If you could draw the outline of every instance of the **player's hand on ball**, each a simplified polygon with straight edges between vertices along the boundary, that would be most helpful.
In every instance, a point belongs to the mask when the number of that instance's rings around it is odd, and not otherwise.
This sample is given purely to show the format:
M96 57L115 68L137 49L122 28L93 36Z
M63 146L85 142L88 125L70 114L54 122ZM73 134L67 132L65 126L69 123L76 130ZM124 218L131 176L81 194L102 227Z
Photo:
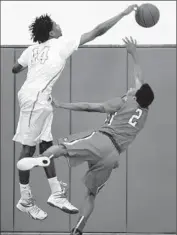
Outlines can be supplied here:
M123 11L123 15L127 15L131 13L132 11L137 10L138 6L137 4L132 4L134 5L131 5Z
M136 48L137 42L135 39L134 41L132 37L131 36L129 40L126 36L125 39L122 39L124 42L126 46L127 52L130 54L134 54L136 52Z

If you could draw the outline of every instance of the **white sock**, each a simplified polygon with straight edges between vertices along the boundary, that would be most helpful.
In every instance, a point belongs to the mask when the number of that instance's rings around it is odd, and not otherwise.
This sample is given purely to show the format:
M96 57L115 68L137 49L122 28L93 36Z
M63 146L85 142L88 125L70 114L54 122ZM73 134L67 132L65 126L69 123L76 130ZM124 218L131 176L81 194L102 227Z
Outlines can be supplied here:
M54 178L49 178L48 180L51 190L52 194L59 191L61 192L62 190L60 184L60 183L57 178L58 177L52 177Z
M22 199L23 198L28 198L32 197L31 190L29 184L20 184L20 190Z

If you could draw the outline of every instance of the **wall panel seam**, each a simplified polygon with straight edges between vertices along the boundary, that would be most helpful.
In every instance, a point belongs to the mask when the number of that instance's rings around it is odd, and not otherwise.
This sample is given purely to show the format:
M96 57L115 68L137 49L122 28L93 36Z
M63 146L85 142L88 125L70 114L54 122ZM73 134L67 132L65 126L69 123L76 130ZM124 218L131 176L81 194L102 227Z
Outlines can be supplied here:
M176 44L141 44L137 45L137 48L162 48L160 49L165 48L176 48ZM84 45L79 47L80 49L85 48L125 48L125 45L111 44L106 44L100 45L94 44L96 45ZM29 45L0 45L0 48L26 48L30 46L31 44Z
M1 158L2 154L2 145L0 140L0 208L2 208L1 205L1 199L2 201L1 196L1 191L2 175L2 170L1 172L2 168L2 163L1 165L2 160L1 162L2 156ZM0 94L0 112L1 110L0 117L0 125L1 123L0 128L0 139L2 139L2 128L1 130L2 121L1 117L2 113L2 108L1 104L2 100L2 77L1 79ZM2 225L1 214L2 216L2 210L0 210L0 229ZM2 53L2 48L1 50L1 55ZM1 71L1 76L2 74L2 69ZM0 60L2 59L0 56Z
M16 171L15 164L15 143L13 140L13 231L15 231L15 169ZM16 120L16 116L15 118L16 114L16 76L14 73L13 77L14 81L13 80L14 88L14 114L13 112L14 118L13 116L14 121L13 126L14 124L14 133L15 135ZM15 65L16 57L16 49L14 49L14 63Z
M126 151L126 233L128 229L128 148ZM128 54L126 50L126 90L128 90L128 64L129 66L128 61Z
M70 83L69 92L69 101L71 104L72 100L72 55L70 58L70 81L69 85ZM70 187L69 194L69 199L71 202L71 184L72 182L71 183L72 179L71 178L72 174L72 170L70 166L69 168L69 183ZM69 134L71 134L72 130L72 113L70 109L69 114ZM69 215L69 230L71 230L71 215Z

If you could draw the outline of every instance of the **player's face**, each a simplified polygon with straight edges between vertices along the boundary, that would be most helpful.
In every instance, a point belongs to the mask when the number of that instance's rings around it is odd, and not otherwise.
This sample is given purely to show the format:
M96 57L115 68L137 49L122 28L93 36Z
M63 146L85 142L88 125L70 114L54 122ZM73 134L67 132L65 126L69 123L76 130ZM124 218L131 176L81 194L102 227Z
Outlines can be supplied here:
M51 33L50 31L50 35L54 38L60 38L58 37L62 36L62 32L60 26L54 22L53 23L53 27Z

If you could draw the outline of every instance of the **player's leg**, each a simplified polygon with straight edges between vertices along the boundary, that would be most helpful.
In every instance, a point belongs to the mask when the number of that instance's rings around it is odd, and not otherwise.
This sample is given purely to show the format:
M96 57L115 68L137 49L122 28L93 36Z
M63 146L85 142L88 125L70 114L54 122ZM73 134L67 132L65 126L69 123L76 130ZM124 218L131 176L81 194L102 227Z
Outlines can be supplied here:
M85 133L81 133L74 135L74 138L64 138L64 142L61 142L61 144L57 146L57 145L52 146L45 151L42 155L46 157L51 157L49 156L54 155L54 158L57 158L61 156L66 156L69 160L69 165L71 166L75 166L84 162L87 161L97 162L101 157L103 154L103 152L106 156L110 151L111 150L107 147L113 147L112 142L110 145L110 140L105 136L99 133L98 133L90 131ZM96 188L94 184L94 188ZM93 192L93 188L91 191Z
M79 218L76 225L72 230L71 235L82 235L83 230L85 226L95 207L95 201L96 197L105 184L108 180L114 167L112 164L107 165L107 163L105 164L101 162L97 164L96 164L89 170L85 176L85 184L88 189L83 205L80 210L80 213Z
M88 190L85 196L84 203L80 210L80 213L79 218L75 227L75 228L72 229L71 235L82 235L82 232L86 224L94 209L95 205L96 194L94 194L89 190Z
M48 204L56 207L67 213L73 214L78 213L78 209L75 207L67 200L66 195L66 184L60 181L61 182L58 181L55 168L54 159L52 158L48 167L44 167L45 172L48 179L49 184L51 189L51 195L48 200ZM62 156L63 156L64 152L65 154L67 153L65 148L62 146L55 145L54 147L52 141L48 142L44 141L42 141L39 146L40 151L40 155L41 154L45 156L49 156L52 154L56 155L57 157Z
M76 134L63 139L63 141L58 141L61 143L58 145L54 145L47 149L42 155L46 157L51 157L49 156L54 155L54 158L58 158L61 156L65 156L68 160L70 166L75 166L82 163L82 162L90 160L90 159L93 160L94 156L91 155L90 152L87 147L88 147L88 142L90 138L94 135L94 133L89 131L90 132ZM62 208L62 210L66 210L66 208ZM50 197L48 201L50 204Z
M67 156L68 152L68 150L61 144L57 145L53 145L45 150L41 155L39 158L42 156L49 157L52 155L54 156L52 157L51 160L57 158L64 156Z
M57 180L56 172L55 168L54 159L51 159L50 165L48 167L44 167L45 172L48 179L51 179L55 177ZM39 152L41 156L46 150L52 146L53 146L53 142L51 141L42 141L39 145ZM59 182L58 181L57 189L58 187L57 191L60 191L61 189ZM54 189L51 186L51 188L52 193Z
M79 219L74 229L72 230L71 235L81 235L84 228L95 207L95 200L96 196L98 193L103 187L108 180L111 174L112 170L118 166L118 153L109 138L101 134L96 134L94 138L90 141L90 149L92 148L91 146L95 146L97 150L96 155L98 156L100 160L99 159L96 163L90 162L93 164L89 164L89 169L84 177L84 183L88 190L84 203L81 209L80 208L81 213L80 214Z
M39 145L39 150L40 154L42 154L53 145L51 129L53 118L53 110L51 107L51 113L50 111L48 115L46 118L43 126L41 132L40 136L40 140L42 141ZM56 190L59 191L61 191L61 187L56 175L56 173L54 159L51 159L51 162L49 166L44 168L46 175L49 181L49 184L51 188L52 193L56 192ZM50 108L50 105L49 106Z
M34 204L34 200L32 195L29 183L30 173L30 171L20 171L19 169L19 175L20 189L21 197L16 206L20 211L28 213L33 219L38 219L42 220L46 218L47 217L47 213L46 213L39 208ZM36 147L37 146L34 146L22 145L22 150L20 155L19 160L23 158L30 157L32 157L35 151Z
M34 146L22 145L22 148L19 159L20 160L26 157L32 157L36 149L36 146ZM19 169L18 173L19 171L19 181L21 185L29 185L30 171L20 171ZM25 187L26 186L22 187L25 188Z
M23 171L28 170L30 170L37 166L41 166L45 167L49 166L52 159L61 156L65 156L66 153L67 155L67 151L64 146L60 145L61 146L56 145L52 146L43 153L44 154L38 157L32 158L27 157L18 161L17 166L18 169ZM56 156L56 153L60 153L58 154Z
M20 159L30 157L32 157L35 151L36 141L37 138L40 134L41 129L45 119L47 115L41 110L35 110L32 112L28 110L32 110L33 104L33 103L28 102L28 105L22 105L23 109L20 111L20 115L16 133L13 139L14 141L19 142L23 145L22 153L21 154ZM28 213L32 218L42 220L46 218L47 217L47 213L46 213L39 208L38 208L34 202L29 185L29 178L30 176L29 171L19 171L20 182L24 184L24 187L23 185L21 186L22 190L27 192L25 196L26 203L20 200L17 205L17 208L22 211Z

